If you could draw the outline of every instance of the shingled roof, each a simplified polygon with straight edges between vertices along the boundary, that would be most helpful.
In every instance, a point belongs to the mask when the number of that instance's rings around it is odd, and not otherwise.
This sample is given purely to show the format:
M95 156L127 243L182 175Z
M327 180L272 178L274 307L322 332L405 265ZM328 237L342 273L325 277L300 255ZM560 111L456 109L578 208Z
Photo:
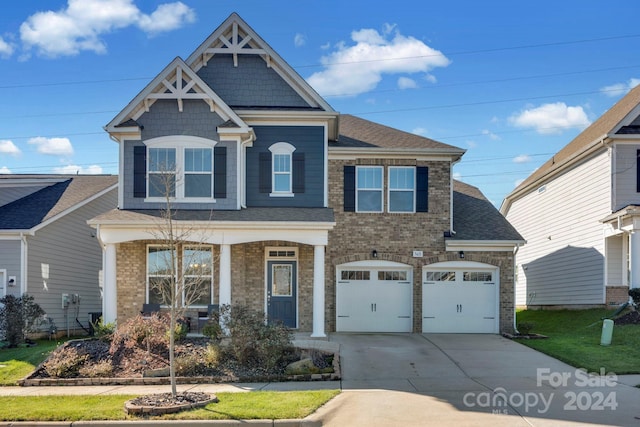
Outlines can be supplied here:
M557 153L530 175L515 189L506 198L511 199L517 194L523 191L528 187L535 184L543 178L559 170L586 151L590 148L602 138L612 132L620 123L640 102L640 85L633 89L619 101ZM622 128L620 134L629 133L634 126Z
M374 149L378 148L387 149L427 149L431 151L446 152L461 155L466 151L463 149L436 141L431 139L366 120L352 115L342 114L339 118L339 136L337 141L330 142L329 147L329 151L333 148L365 148Z
M455 233L451 240L462 240L507 241L525 241L519 233L480 191L477 187L458 181L454 181L453 202L453 226Z
M83 202L101 192L117 184L119 177L111 175L76 175L70 176L52 175L48 176L40 175L3 175L1 179L6 180L10 179L14 180L23 178L30 179L60 179L61 181L48 186L40 190L0 207L0 230L28 230Z

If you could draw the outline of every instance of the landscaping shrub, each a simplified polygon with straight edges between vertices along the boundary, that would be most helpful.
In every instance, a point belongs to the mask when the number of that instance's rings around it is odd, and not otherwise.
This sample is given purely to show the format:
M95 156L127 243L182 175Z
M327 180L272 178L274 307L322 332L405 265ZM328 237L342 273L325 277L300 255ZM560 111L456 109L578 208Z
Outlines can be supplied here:
M219 320L216 315L216 317L211 319L203 326L202 330L202 334L210 339L215 341L219 341L223 336L223 332L219 322Z
M79 373L81 368L84 364L89 359L89 355L85 353L79 352L77 348L67 344L64 345L52 353L42 366L45 373L51 377L56 378L71 378L76 377Z
M194 376L198 375L201 369L200 368L203 363L196 353L187 353L185 354L177 355L175 361L175 368L177 376Z
M633 288L628 291L628 293L636 306L640 306L640 288Z
M0 299L0 329L4 334L4 338L7 342L9 347L17 347L21 342L25 341L28 334L36 331L38 325L45 313L43 309L38 304L34 302L34 298L27 294L22 295L24 296L18 297L7 295Z
M82 366L80 368L78 372L81 377L94 378L107 378L113 376L113 366L110 360L104 360L102 361L96 362Z
M97 338L106 341L111 341L112 336L116 329L116 324L113 322L104 323L102 317L100 317L97 322L90 322L93 329L94 335Z
M521 335L529 335L536 325L535 322L521 322L517 324L517 328Z
M234 305L233 307L223 306L221 312L223 323L230 335L230 341L229 348L233 356L242 364L248 366L254 364L271 369L281 362L290 351L292 347L292 334L289 328L280 324L266 323L263 314L242 305Z
M222 356L220 347L218 344L210 343L207 346L203 361L206 367L213 368L217 367L219 363Z
M119 353L127 349L141 348L149 353L158 354L163 354L168 351L169 339L169 318L154 313L153 315L145 318L139 315L130 319L118 327L113 335L110 350L111 354Z

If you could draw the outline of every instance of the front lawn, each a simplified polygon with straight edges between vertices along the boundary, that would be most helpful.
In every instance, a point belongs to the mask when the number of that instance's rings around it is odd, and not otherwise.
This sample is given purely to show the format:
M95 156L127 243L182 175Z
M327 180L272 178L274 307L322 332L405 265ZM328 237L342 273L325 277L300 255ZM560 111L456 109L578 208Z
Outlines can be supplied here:
M314 391L271 392L264 391L231 393L217 393L219 402L210 404L203 408L155 417L150 419L199 420L217 420L234 419L238 420L257 419L294 419L308 416L338 394L340 390L318 390ZM137 396L123 395L102 395L98 396L16 396L0 397L0 421L69 421L92 420L138 420L142 418L126 414L124 410L124 402Z
M597 309L583 310L525 310L517 312L517 323L526 322L532 322L536 325L531 332L548 336L548 339L517 340L521 343L567 363L578 368L584 368L591 372L599 372L602 367L608 372L619 374L635 374L640 373L640 325L614 325L612 342L610 346L601 346L602 318L610 316L615 310Z
M60 345L60 341L52 340L37 340L35 346L30 347L6 348L0 349L0 386L16 385L18 380L22 379L31 373L42 362L46 359L50 352Z

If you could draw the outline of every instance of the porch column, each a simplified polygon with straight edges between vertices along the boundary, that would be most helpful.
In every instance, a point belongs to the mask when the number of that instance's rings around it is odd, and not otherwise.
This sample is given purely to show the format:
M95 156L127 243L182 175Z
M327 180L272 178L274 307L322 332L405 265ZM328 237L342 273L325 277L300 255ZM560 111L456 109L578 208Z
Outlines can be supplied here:
M220 256L220 264L219 287L219 302L220 306L225 305L231 305L231 245L227 244L222 244L220 248L221 251Z
M325 330L325 256L324 251L325 247L322 245L316 245L314 248L314 265L313 288L313 331L310 337L318 338L322 338L326 337Z
M640 230L633 230L630 234L630 288L636 288L640 287Z
M116 244L106 244L104 248L103 282L103 306L102 311L103 323L115 322L117 319L117 283L116 276L117 272L116 257Z

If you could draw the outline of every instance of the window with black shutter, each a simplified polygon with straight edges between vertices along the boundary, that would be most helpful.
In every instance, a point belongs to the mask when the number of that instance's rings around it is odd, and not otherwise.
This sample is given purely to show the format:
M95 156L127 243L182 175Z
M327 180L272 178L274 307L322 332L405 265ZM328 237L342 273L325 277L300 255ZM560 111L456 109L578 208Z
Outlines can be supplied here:
M133 177L133 198L146 198L146 160L147 146L134 146Z

